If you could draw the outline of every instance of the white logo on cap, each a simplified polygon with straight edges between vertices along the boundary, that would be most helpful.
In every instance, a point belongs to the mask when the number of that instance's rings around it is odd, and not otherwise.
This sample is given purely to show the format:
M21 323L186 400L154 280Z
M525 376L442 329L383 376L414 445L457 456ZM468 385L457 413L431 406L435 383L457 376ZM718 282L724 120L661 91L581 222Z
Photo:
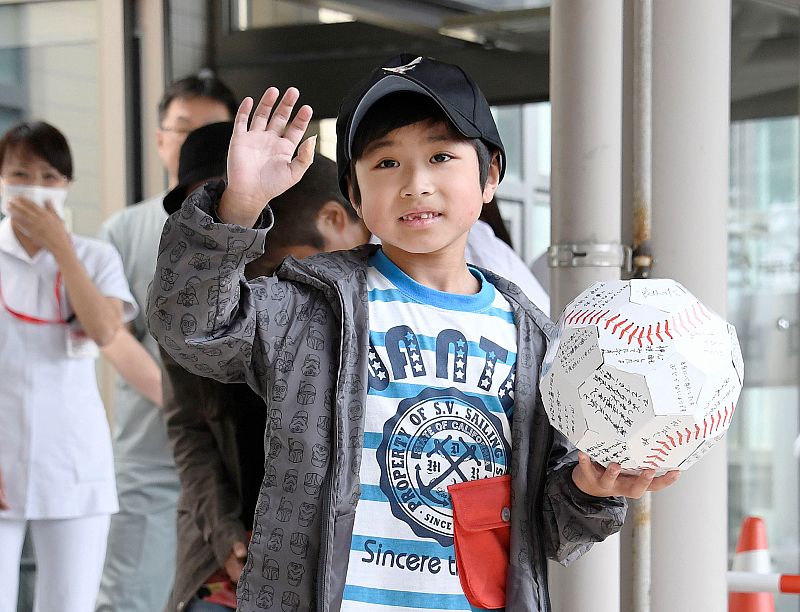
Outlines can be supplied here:
M418 64L422 62L423 58L420 56L413 60L407 64L402 66L390 68L388 67L384 67L383 70L389 72L400 74L403 74L415 68Z

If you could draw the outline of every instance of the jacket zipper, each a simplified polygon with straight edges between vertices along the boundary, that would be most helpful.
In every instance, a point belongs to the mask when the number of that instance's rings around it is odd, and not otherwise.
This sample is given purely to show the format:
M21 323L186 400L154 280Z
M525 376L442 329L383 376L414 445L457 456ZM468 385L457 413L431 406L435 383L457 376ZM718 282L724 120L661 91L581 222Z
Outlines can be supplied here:
M539 556L540 570L544 584L544 588L540 587L540 591L544 596L544 606L542 612L551 612L551 606L549 596L548 578L547 557L544 548L539 541L539 537L537 537L536 546ZM536 495L541 506L543 493L540 486L542 471L546 469L546 465L542 465L542 469L536 470L539 477L536 484ZM545 448L549 449L552 445L553 437L552 432L548 429L545 439ZM541 513L537 511L537 527L534 533L541 534L543 527Z
M548 579L546 552L541 544L541 536L543 529L541 514L538 509L542 502L543 491L542 486L542 479L546 475L547 459L553 440L552 432L547 428L544 436L536 436L541 438L542 447L547 450L543 452L536 452L535 445L539 441L534 438L532 446L533 456L538 458L539 465L535 465L536 480L533 487L535 515L534 529L531 530L531 545L538 557L541 580L537 579L536 572L532 572L532 578L538 589L539 605L540 612L552 612L547 585ZM532 420L536 418L535 411L535 395L538 391L538 382L537 389L532 395L534 400ZM522 330L518 326L518 347L522 338ZM520 309L526 317L524 309ZM539 582L543 582L544 586Z
M328 569L330 565L328 561L330 528L330 510L333 503L333 480L336 476L335 467L332 463L331 467L331 475L324 489L325 493L321 516L324 517L322 523L317 587L318 593L317 608L323 612L328 610L329 587L328 582ZM344 304L340 293L337 288L337 295L340 307L340 347L336 381L334 387L335 395L332 399L331 403L337 431L331 431L331 461L339 462L338 449L339 412L336 408L338 397L339 385L342 372L344 344Z

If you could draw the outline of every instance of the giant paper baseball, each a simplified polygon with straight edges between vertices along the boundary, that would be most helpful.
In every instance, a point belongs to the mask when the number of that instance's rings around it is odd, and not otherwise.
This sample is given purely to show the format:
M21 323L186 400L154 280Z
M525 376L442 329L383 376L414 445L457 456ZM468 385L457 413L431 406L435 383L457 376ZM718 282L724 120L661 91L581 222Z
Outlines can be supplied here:
M596 282L567 306L558 323L559 339L550 345L544 360L540 385L544 405L552 425L594 460L604 465L617 461L625 469L654 468L659 473L674 469L686 470L712 448L729 427L743 383L743 360L734 327L710 310L680 284L670 279Z

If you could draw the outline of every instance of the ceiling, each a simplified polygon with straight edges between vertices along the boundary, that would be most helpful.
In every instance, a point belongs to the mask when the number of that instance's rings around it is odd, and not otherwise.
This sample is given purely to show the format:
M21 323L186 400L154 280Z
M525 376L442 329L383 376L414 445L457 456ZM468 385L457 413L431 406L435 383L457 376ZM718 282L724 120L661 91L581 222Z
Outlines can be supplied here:
M280 87L295 85L315 102L317 116L335 116L337 103L354 81L364 76L373 66L402 50L427 55L462 65L478 82L492 105L548 100L549 42L549 0L300 0L290 0L299 7L335 11L351 21L321 24L305 23L232 32L223 17L212 22L223 24L215 37L215 57L219 73L242 95L256 95L266 79ZM800 0L733 0L731 12L731 114L733 119L798 114L798 85L800 81ZM624 0L627 7L635 0Z

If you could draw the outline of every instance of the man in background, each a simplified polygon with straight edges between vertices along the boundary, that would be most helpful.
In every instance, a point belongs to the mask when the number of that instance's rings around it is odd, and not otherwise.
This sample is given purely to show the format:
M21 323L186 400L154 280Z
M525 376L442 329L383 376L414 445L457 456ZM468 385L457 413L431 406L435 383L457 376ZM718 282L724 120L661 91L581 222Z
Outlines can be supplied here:
M161 375L158 347L147 331L144 317L140 315L133 322L129 333L119 333L103 353L122 375L117 388L113 424L115 464L120 512L112 517L105 565L97 605L97 612L157 612L163 609L170 591L175 567L175 523L179 483L167 438L161 404ZM159 104L159 126L156 133L158 152L167 174L170 189L178 185L178 165L181 146L191 131L206 124L232 120L238 105L231 91L212 75L184 77L168 86ZM121 254L128 283L143 312L148 289L153 279L159 238L167 216L162 206L163 192L112 215L101 228L100 237L112 243Z

